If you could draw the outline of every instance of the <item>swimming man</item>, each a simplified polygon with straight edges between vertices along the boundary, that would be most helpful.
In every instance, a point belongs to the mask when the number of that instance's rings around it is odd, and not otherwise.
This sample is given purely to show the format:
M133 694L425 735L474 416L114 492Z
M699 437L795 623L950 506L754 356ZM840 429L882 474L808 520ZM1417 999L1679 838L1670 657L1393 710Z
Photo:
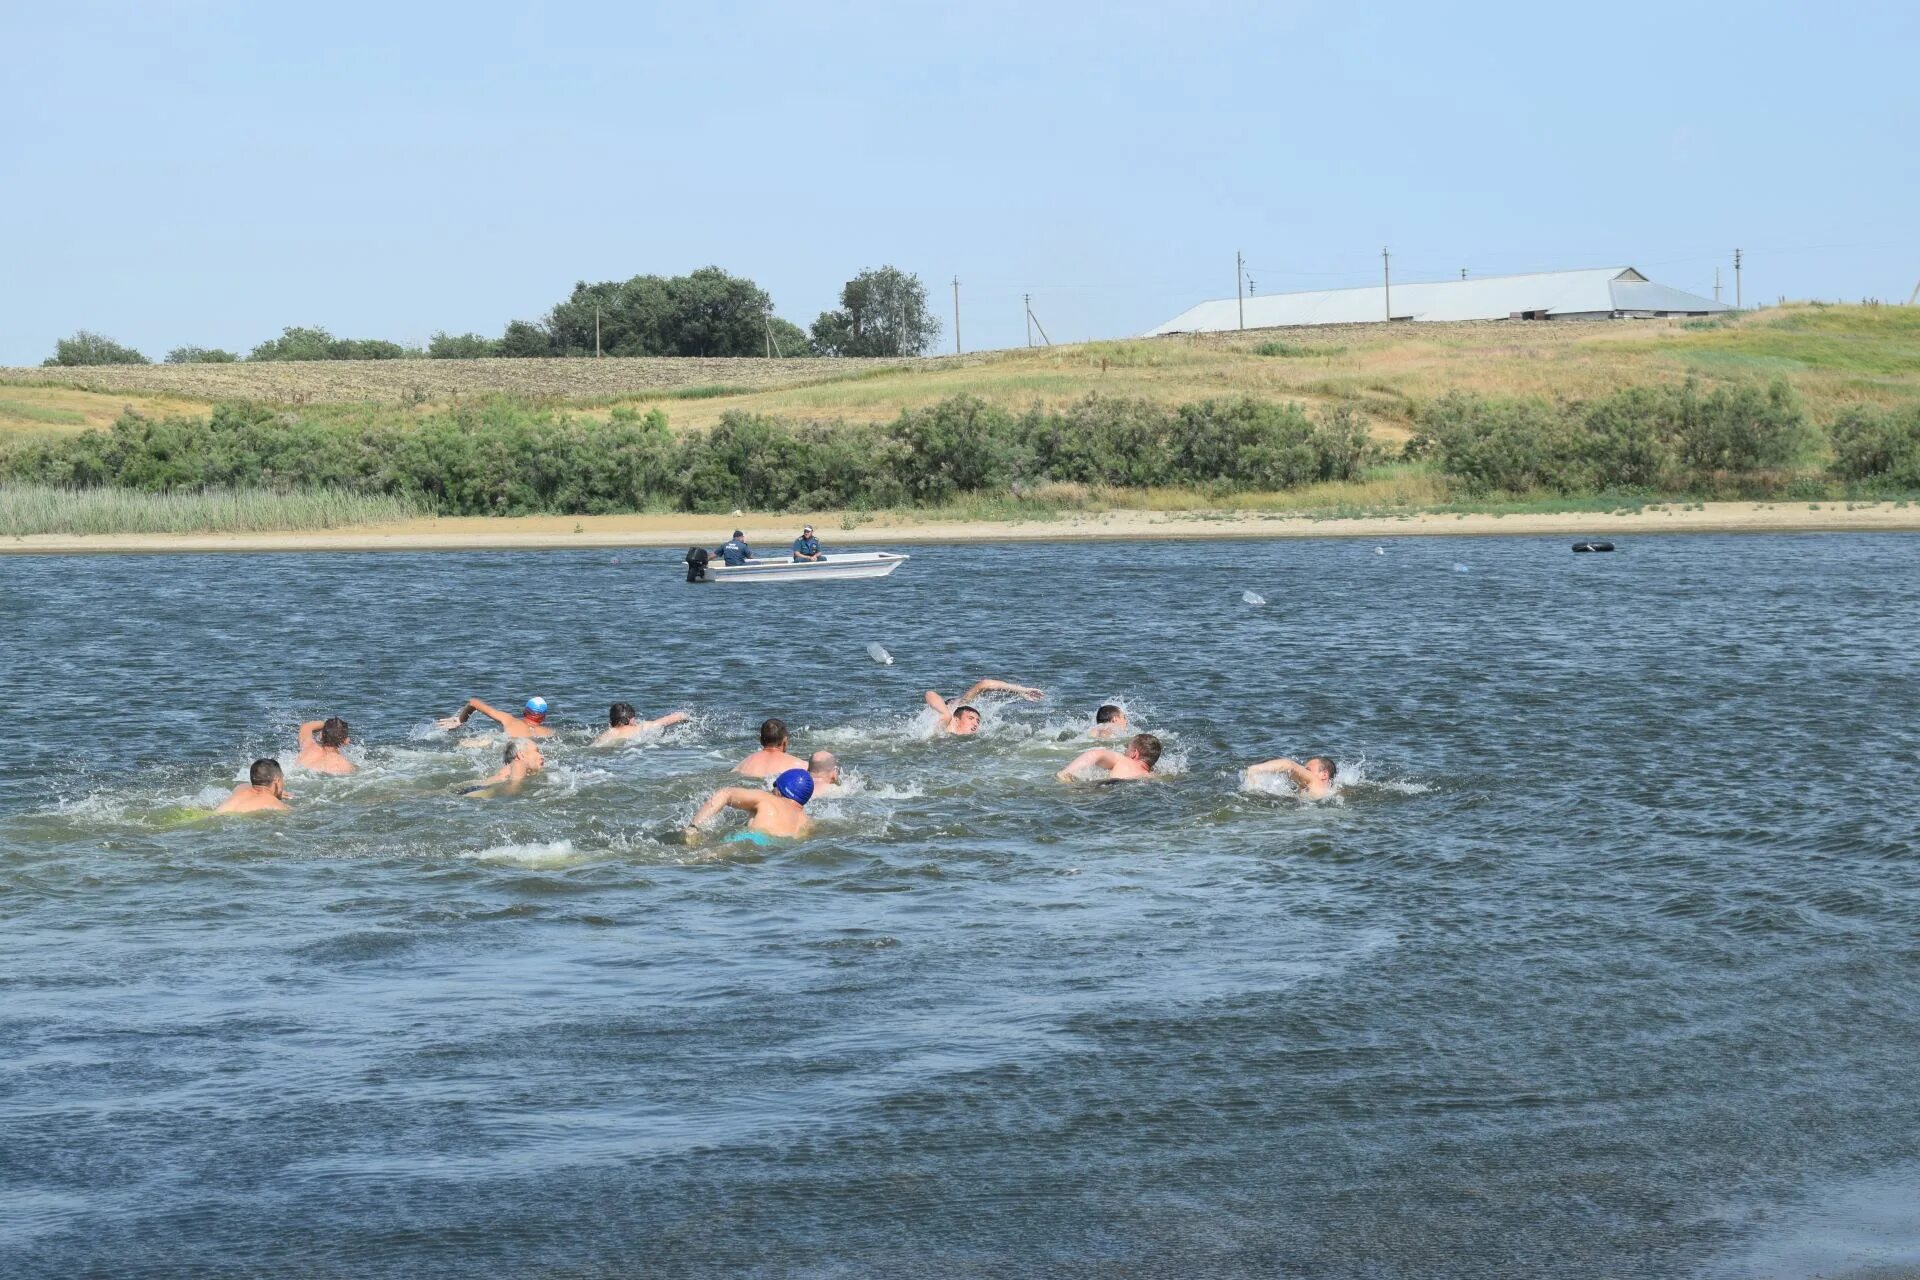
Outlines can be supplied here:
M1162 752L1162 745L1155 735L1144 733L1135 736L1128 744L1124 754L1105 748L1094 748L1084 752L1054 776L1062 783L1073 783L1086 770L1096 768L1107 770L1104 781L1139 780L1149 778Z
M677 711L653 720L638 720L635 708L627 702L615 702L609 709L609 728L601 733L590 745L597 747L610 745L661 728L689 720L688 712Z
M349 727L342 718L332 717L322 721L304 722L296 734L300 747L294 763L299 767L314 772L338 775L351 774L357 767L342 754L342 748L349 742Z
M814 783L811 774L804 768L789 769L774 779L771 790L763 791L738 787L721 788L710 796L693 818L686 831L689 840L698 836L700 826L728 807L751 814L748 827L727 837L727 843L742 842L765 846L778 839L797 839L809 834L810 824L803 807L813 795Z
M981 722L980 712L970 704L981 694L987 692L1005 692L1014 694L1028 701L1035 701L1044 696L1043 690L993 679L979 680L951 705L936 691L928 690L924 696L925 704L932 709L938 720L938 726L943 732L956 736L968 736L978 732Z
M1095 721L1089 735L1096 738L1111 738L1124 734L1130 724L1124 709L1117 705L1109 703L1101 706L1096 710Z
M525 702L522 716L498 710L476 698L470 698L457 715L435 721L441 729L451 730L466 724L472 714L476 711L498 722L505 736L514 739L551 737L554 731L544 724L549 711L549 705L543 697L533 696Z
M481 783L463 788L460 795L467 798L494 798L500 796L518 794L528 776L543 771L544 758L537 744L531 740L517 739L508 742L504 750L502 767Z
M774 777L793 769L806 769L806 763L788 752L789 736L786 725L779 718L769 718L760 726L759 737L761 747L738 763L732 771L749 777L765 779Z
M840 780L840 771L837 759L831 752L820 750L811 754L806 767L813 780L816 794L826 794L828 789L837 787Z
M1324 798L1333 794L1337 767L1334 761L1326 757L1316 756L1308 759L1304 765L1287 758L1279 758L1250 766L1244 771L1247 778L1277 774L1286 774L1304 795L1310 798Z
M285 803L284 775L281 766L272 757L254 760L250 766L248 783L238 786L213 812L221 814L272 811L288 811L291 807Z

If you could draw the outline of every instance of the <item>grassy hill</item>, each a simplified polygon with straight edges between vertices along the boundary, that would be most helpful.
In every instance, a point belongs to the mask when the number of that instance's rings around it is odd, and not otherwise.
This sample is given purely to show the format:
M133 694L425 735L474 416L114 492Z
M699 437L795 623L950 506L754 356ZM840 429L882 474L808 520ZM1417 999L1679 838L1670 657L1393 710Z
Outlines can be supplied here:
M1403 439L1419 405L1452 391L1495 397L1594 398L1628 387L1676 383L1692 376L1707 386L1785 378L1815 419L1827 420L1851 405L1894 407L1920 402L1920 308L1793 305L1708 321L1504 322L1434 325L1371 325L1134 339L913 360L711 360L675 359L403 361L0 369L0 432L72 432L111 421L128 404L149 415L204 410L216 401L245 400L302 405L369 403L423 409L498 393L604 416L617 407L660 408L675 429L710 425L731 409L796 419L878 421L964 393L1012 409L1065 406L1092 393L1145 398L1168 405L1242 395L1354 408L1379 440Z

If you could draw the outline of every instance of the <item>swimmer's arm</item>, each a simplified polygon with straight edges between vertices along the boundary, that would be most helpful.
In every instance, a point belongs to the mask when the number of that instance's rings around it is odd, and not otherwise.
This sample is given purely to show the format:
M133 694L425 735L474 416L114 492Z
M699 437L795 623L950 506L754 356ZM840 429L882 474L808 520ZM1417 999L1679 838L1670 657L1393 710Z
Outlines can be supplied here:
M1076 780L1076 776L1091 767L1101 767L1111 772L1115 766L1123 757L1109 749L1101 748L1094 748L1084 752L1055 775L1057 780L1064 783L1070 783Z
M690 714L684 711L676 711L653 720L641 722L639 728L644 731L662 728L690 720Z
M973 702L982 692L1005 692L1014 694L1030 701L1037 700L1044 696L1042 689L1015 684L997 679L982 679L974 684L960 699L962 704Z
M324 721L316 720L302 723L297 732L297 741L303 746L318 740L318 735Z
M944 721L949 720L953 714L950 706L944 698L936 691L928 690L924 696L924 702L930 708ZM962 702L967 701L963 697Z
M1286 774L1298 785L1304 788L1314 784L1314 778L1300 763L1287 758L1278 758L1249 766L1245 772L1248 777L1262 776L1280 773Z
M768 793L741 788L728 787L717 790L702 805L688 825L688 831L694 831L717 815L724 809L730 807L755 813Z

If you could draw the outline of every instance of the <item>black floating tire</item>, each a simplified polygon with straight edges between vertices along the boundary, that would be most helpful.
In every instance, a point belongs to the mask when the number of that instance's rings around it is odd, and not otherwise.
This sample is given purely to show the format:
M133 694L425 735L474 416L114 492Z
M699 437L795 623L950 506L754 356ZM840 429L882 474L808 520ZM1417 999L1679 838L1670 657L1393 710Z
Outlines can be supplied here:
M1577 553L1602 552L1614 552L1614 545L1610 542L1589 541L1576 543L1572 545L1572 550Z

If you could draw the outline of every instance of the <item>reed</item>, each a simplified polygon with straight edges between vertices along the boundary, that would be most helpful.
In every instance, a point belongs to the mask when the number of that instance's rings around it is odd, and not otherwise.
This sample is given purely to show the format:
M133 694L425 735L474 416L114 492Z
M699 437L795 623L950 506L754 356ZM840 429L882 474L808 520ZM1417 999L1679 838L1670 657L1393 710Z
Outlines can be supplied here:
M261 489L222 489L150 493L125 489L93 488L77 489L18 483L0 483L0 536L229 533L326 529L405 520L426 514L424 505L406 496L350 493L335 489L276 491Z

